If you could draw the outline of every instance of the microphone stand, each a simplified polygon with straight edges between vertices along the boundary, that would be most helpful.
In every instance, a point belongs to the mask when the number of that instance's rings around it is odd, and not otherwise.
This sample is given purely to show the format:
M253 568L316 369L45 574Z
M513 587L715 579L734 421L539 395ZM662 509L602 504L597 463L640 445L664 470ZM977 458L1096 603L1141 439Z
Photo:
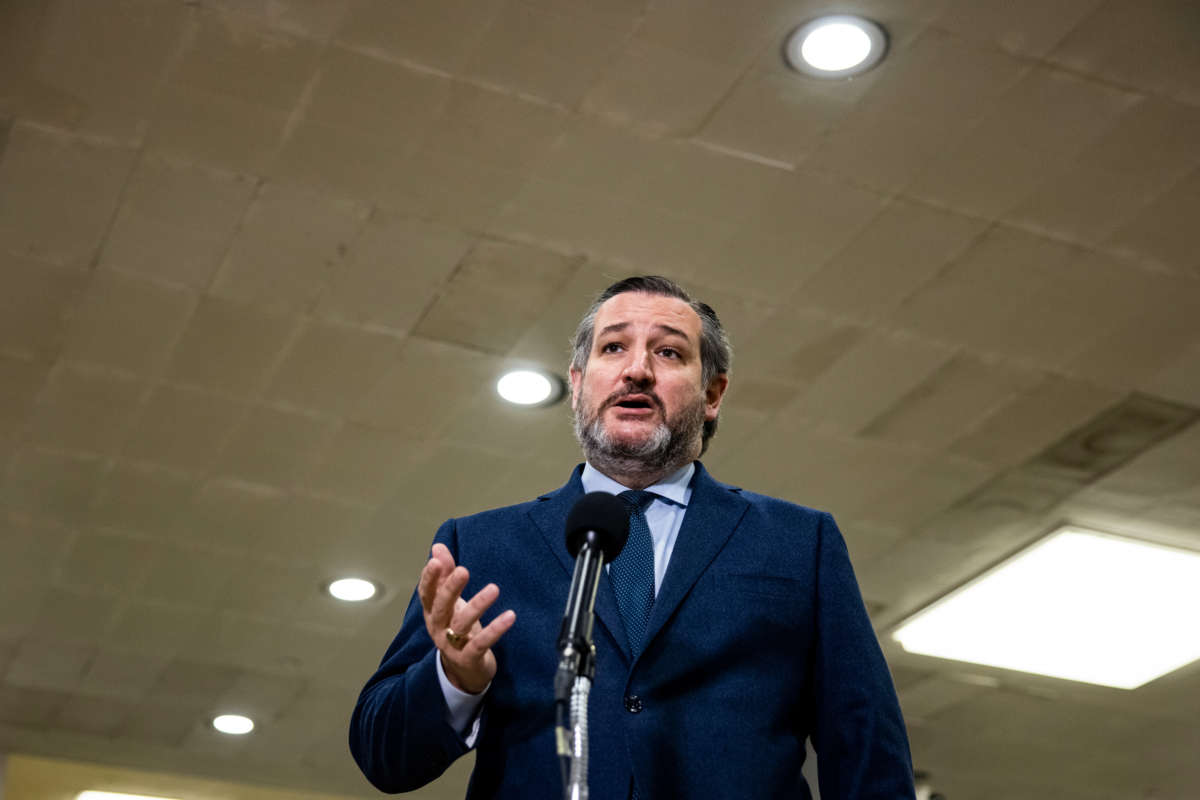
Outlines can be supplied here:
M603 562L603 552L595 545L596 534L590 530L577 558L572 586L558 642L560 659L555 678L556 742L562 775L565 800L587 800L588 734L587 704L595 670L595 649L592 636L594 621L594 603Z

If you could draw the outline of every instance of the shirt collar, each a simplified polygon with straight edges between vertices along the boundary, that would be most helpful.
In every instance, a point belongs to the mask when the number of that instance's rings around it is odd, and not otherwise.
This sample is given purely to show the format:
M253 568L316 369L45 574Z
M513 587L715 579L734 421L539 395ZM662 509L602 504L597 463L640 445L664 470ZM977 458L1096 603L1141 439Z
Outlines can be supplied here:
M687 465L645 489L678 505L686 507L689 493L689 486L695 471L695 463L690 461ZM603 491L612 494L618 494L630 488L623 485L594 468L590 463L585 463L581 478L582 485L585 492Z

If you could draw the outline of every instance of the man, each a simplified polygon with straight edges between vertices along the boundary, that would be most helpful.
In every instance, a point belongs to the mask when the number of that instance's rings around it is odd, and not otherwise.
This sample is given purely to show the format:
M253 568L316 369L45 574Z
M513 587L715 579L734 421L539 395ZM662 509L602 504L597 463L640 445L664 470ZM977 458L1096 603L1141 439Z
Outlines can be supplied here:
M618 282L602 293L578 327L570 372L575 431L587 460L563 487L528 503L448 521L441 527L400 631L359 698L350 727L351 750L366 776L382 791L407 791L426 784L472 746L478 750L468 798L556 798L562 793L553 732L553 680L557 663L556 640L573 567L562 537L566 514L586 491L648 490L630 497L631 538L600 583L596 601L596 676L590 699L590 795L599 800L690 798L809 798L801 770L807 737L817 752L823 800L914 797L908 744L891 679L862 603L841 536L830 515L716 482L697 460L715 431L730 367L730 347L715 312L663 277L635 277ZM494 613L502 585L508 611Z

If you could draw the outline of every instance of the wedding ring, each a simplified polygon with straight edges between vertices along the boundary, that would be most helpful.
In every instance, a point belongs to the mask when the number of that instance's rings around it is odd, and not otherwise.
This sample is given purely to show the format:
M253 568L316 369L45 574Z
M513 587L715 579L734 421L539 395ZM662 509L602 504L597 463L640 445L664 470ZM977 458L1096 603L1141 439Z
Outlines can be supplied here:
M456 633L452 628L447 627L445 631L445 636L448 643L456 649L462 649L470 638L470 634L462 634Z

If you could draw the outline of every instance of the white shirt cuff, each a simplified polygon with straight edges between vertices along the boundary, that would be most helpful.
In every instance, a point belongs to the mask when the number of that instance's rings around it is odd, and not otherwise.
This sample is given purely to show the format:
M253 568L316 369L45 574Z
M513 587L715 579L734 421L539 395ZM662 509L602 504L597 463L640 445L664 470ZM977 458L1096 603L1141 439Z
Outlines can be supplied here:
M453 685L445 674L440 651L435 656L437 674L447 707L447 722L463 739L467 747L473 747L478 734L480 725L479 710L488 687L476 695L464 692Z

